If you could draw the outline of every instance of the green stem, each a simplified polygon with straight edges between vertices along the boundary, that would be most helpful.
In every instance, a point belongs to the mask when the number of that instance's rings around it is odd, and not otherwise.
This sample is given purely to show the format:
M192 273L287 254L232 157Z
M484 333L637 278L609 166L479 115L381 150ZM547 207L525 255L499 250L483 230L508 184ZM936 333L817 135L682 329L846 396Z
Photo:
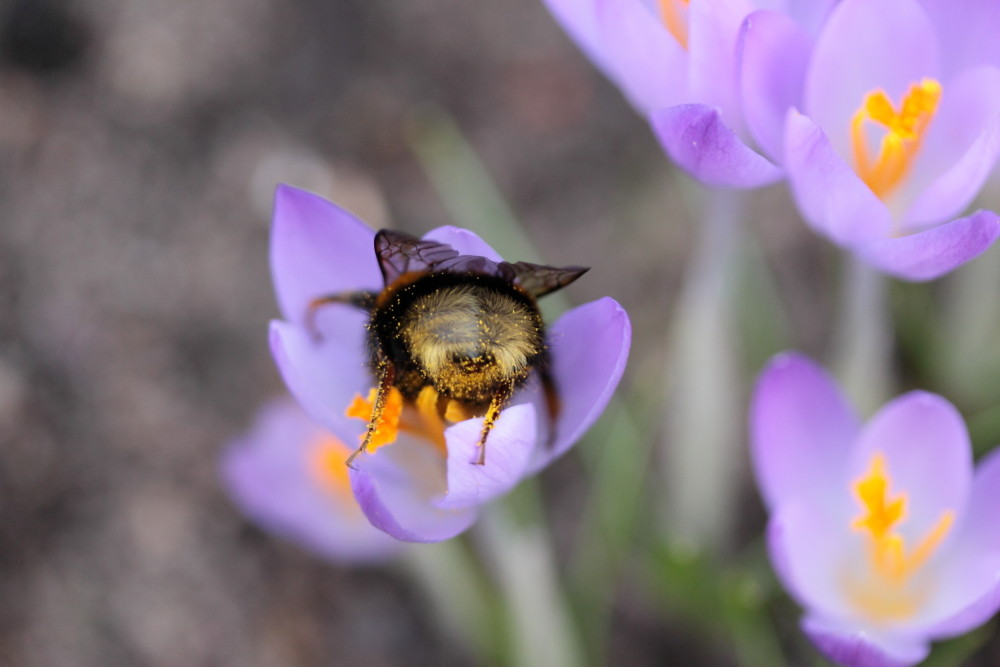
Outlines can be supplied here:
M535 507L534 521L516 520L506 503L487 508L474 530L483 558L494 574L507 613L505 617L507 664L528 667L575 667L584 663L579 640L566 604L556 566L550 536L538 519L542 513L540 505Z
M668 535L696 549L717 552L724 548L733 531L739 467L743 458L743 403L735 331L736 302L732 276L738 262L742 230L742 192L730 190L709 190L699 246L685 276L668 343L667 398L663 427L666 468L666 520Z
M888 398L890 387L890 364L892 341L891 315L888 307L885 277L853 255L847 256L840 309L834 341L835 349L833 367L843 389L854 405L864 414L869 414Z
M412 581L420 588L438 625L449 639L464 648L482 664L498 664L504 650L502 637L497 629L500 612L497 596L464 538L427 545L412 545L402 553L398 563Z

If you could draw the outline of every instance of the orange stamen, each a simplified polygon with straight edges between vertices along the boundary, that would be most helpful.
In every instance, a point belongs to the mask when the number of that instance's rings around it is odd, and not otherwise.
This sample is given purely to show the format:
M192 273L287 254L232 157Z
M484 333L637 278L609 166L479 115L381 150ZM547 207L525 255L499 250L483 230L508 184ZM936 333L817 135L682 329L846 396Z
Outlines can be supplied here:
M443 454L447 455L447 450L444 432L446 426L440 415L438 408L438 393L433 387L428 385L422 388L416 400L415 405L420 422L420 428L414 428L408 425L403 428L417 435L422 435L433 443Z
M455 423L467 420L475 416L466 407L457 401L451 399L447 404L445 412L445 419L451 423Z
M658 4L662 21L667 29L684 50L688 50L688 44L689 34L687 16L690 0L658 0Z
M867 94L851 120L851 138L856 170L858 174L874 193L883 200L893 192L908 173L921 146L924 135L937 110L942 90L940 83L933 79L926 78L917 83L911 85L897 110L884 90L878 89ZM873 160L869 152L865 129L865 121L871 121L885 128L877 158Z
M853 521L852 527L866 536L869 559L869 573L861 580L848 581L848 594L853 603L874 621L883 621L905 619L915 614L927 593L925 587L915 586L912 581L947 535L954 521L954 512L950 510L944 512L927 535L912 551L908 552L903 538L897 531L897 525L905 519L908 498L905 492L890 496L891 482L884 455L877 453L873 456L869 469L853 486L856 496L862 507L862 514Z

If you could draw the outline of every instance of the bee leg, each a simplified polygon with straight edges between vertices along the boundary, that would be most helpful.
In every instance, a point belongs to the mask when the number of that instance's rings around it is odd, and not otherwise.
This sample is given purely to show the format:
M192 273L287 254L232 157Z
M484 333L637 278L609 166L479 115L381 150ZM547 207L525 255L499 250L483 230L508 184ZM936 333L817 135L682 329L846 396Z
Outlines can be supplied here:
M556 424L557 419L561 412L561 403L559 399L558 392L555 382L548 368L543 367L539 369L539 374L542 385L546 406L547 413L549 420L549 431L547 445L550 447L554 445L557 433Z
M353 292L345 292L318 297L310 301L307 307L305 317L305 327L315 342L322 342L322 336L318 330L315 322L317 310L323 306L333 304L341 304L350 305L366 311L372 311L377 293L368 291L355 291Z
M378 428L386 403L389 391L393 384L395 376L395 367L387 360L380 357L377 363L377 369L379 380L375 398L373 403L371 416L364 437L360 446L350 454L346 461L347 466L353 468L352 462L358 455L367 451L367 447Z
M478 443L479 451L479 456L475 463L477 465L485 465L486 439L493 428L501 412L507 403L513 393L513 383L510 383L503 392L499 392L492 397L484 419L481 435Z

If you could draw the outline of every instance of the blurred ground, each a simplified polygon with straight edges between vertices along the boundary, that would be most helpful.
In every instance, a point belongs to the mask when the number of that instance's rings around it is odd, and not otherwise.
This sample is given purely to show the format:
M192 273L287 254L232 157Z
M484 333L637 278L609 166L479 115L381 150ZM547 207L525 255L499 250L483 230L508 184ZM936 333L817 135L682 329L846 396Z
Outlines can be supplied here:
M388 570L353 570L324 563L259 531L233 510L219 485L215 461L226 440L246 427L259 403L283 390L264 343L267 320L276 316L266 259L270 197L277 181L289 182L335 199L377 226L392 225L419 232L451 222L407 143L406 130L423 110L440 108L456 118L549 262L590 265L594 269L569 292L579 302L610 293L628 308L635 324L632 377L661 373L663 335L693 227L672 189L676 183L646 127L569 43L537 0L471 3L448 0L201 0L3 0L0 11L0 665L465 665L468 658L427 621L426 603L406 579ZM828 286L828 256L787 209L781 192L754 194L760 234L793 313L800 348L823 342L830 303L814 295ZM616 618L614 650L631 664L666 664L691 642L670 638L655 615L625 599ZM569 459L545 475L557 533L570 533L579 496L579 467ZM709 649L701 664L720 659Z

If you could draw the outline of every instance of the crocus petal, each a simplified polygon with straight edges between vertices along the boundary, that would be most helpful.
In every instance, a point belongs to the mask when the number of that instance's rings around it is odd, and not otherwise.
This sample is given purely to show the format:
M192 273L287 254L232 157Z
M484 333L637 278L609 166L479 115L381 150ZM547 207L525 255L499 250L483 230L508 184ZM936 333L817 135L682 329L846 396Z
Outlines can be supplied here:
M531 471L536 471L567 451L597 419L605 408L620 380L627 362L631 339L631 325L627 314L615 300L606 297L569 310L549 328L549 342L553 377L562 404L556 423L555 441L548 446L546 434L541 435L542 443L530 466Z
M890 237L873 240L861 245L858 250L868 263L885 272L905 280L918 281L931 280L947 273L978 256L990 247L1000 234L1000 217L991 211L984 210L967 217L958 219L922 232L901 237Z
M373 453L360 456L354 461L355 468L350 471L352 488L362 510L372 525L400 540L414 542L435 542L449 539L465 531L477 519L477 508L442 508L437 505L445 490L445 469L440 455L429 443L402 436L398 441Z
M449 427L446 431L448 447L448 491L446 496L435 504L439 507L446 508L475 507L509 491L524 477L529 459L537 440L538 429L535 408L532 404L513 405L504 410L487 439L485 465L476 465L480 453L478 445L483 423L483 418L470 419Z
M316 297L346 291L366 289L378 290L382 284L373 244L374 231L347 211L313 194L285 185L279 185L275 197L270 252L272 274L281 312L286 320L301 324L304 320L309 302Z
M974 198L993 169L1000 153L1000 75L1000 68L982 67L965 72L955 81L949 82L918 158L913 177L909 179L918 194L904 214L904 231L914 230L952 218L962 212ZM925 172L934 179L920 178Z
M758 486L768 507L774 508L785 502L799 500L820 504L843 493L842 485L846 475L850 449L859 431L859 422L854 412L844 399L832 378L818 364L800 354L786 353L775 358L763 371L757 384L750 410L751 451Z
M786 14L772 11L758 11L748 16L742 26L738 49L740 64L740 88L744 119L751 134L767 155L777 161L783 160L783 147L784 121L789 109L801 104L802 88L812 40L801 27Z
M811 35L816 35L824 24L831 10L841 0L818 0L811 2L800 2L796 0L788 0L770 8L786 12Z
M686 91L686 53L652 12L640 2L622 2L610 0L544 0L549 9L566 31L602 72L619 87L632 104L642 112L676 103L683 98Z
M783 175L780 169L742 142L734 132L723 123L718 109L700 104L685 104L655 111L650 116L650 121L659 140L672 159L696 178L709 185L739 188L750 188L759 187L776 181Z
M927 629L928 636L935 638L947 638L964 634L982 625L995 615L1000 608L1000 579L994 570L994 580L978 589L984 592L976 600L948 619Z
M1000 4L993 0L922 0L922 5L934 24L941 43L941 54L946 71L958 71L983 64L1000 64L1000 41L996 37L1000 28Z
M452 226L444 226L433 229L422 238L435 241L449 245L461 255L469 255L487 258L495 262L500 262L504 259L488 244L472 231Z
M812 227L841 245L852 246L865 240L889 236L892 230L892 219L888 209L834 150L823 130L807 117L792 109L787 117L785 128L785 167L798 206L803 216Z
M875 637L869 632L844 626L815 616L810 616L803 620L802 627L813 643L830 659L838 664L848 667L908 667L924 660L930 652L927 642L915 639Z
M916 0L895 0L880 2L865 0L843 0L832 11L816 41L807 76L805 94L805 111L826 132L836 151L845 159L851 155L850 120L868 93L878 89L884 89L893 100L898 100L912 84L926 77L941 78L938 57L939 50L933 25Z
M713 2L697 2L688 5L688 27L689 33L688 66L689 96L686 101L695 101L718 109L725 124L738 132L742 132L742 119L739 112L735 54L742 21L755 8L746 0L718 0Z
M936 622L928 632L933 637L947 637L965 633L985 622L1000 609L1000 524L997 519L1000 514L1000 449L995 449L978 464L965 517L951 553L947 578L937 586L945 599L938 602L938 607L947 611L946 617Z
M968 433L961 415L948 401L939 396L915 390L887 403L863 428L851 462L851 480L863 477L870 468L876 452L883 455L891 483L890 494L907 494L906 519L899 530L915 539L920 539L931 531L944 512L950 511L959 516L966 506L971 485L973 466Z
M222 461L223 479L235 502L244 512L274 533L285 537L325 557L340 561L367 562L382 560L398 551L399 543L371 526L347 488L345 496L322 487L309 469L309 446L328 435L307 417L300 407L289 399L271 402L261 410L253 427L248 435L233 442L226 448Z
M272 321L270 332L271 351L280 372L288 388L314 420L338 434L359 433L364 425L359 420L346 418L344 412L355 394L366 395L373 382L370 371L364 362L366 358L364 339L364 316L359 312L344 308L336 318L331 318L321 341L314 340L304 328L280 321Z
M603 56L610 65L610 71L605 72L621 89L630 102L642 113L675 104L685 99L687 92L687 54L654 13L641 1L597 0L597 20L604 47Z
M843 542L847 527L831 523L830 518L819 508L803 502L785 503L772 514L767 530L767 541L771 562L783 586L803 607L836 617L846 616L851 613L838 576L846 551Z
M966 516L962 528L963 535L962 543L966 548L984 553L988 552L1000 554L1000 523L997 519L1000 515L1000 448L995 448L977 464Z

